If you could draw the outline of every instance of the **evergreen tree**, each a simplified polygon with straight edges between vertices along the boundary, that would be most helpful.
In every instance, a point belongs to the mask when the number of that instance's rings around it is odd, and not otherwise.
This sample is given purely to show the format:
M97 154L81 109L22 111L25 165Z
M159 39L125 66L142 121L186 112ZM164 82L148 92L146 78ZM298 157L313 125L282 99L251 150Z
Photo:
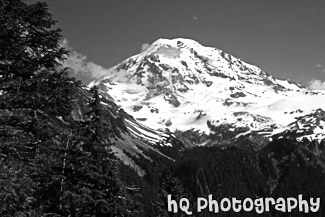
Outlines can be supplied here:
M126 208L130 203L118 175L118 164L111 150L111 128L103 119L102 108L97 88L92 89L93 96L90 102L86 120L77 122L70 117L74 104L72 100L80 87L80 83L69 77L66 69L62 68L61 63L67 52L60 44L61 38L61 29L52 29L55 22L49 12L46 3L27 4L19 0L0 0L0 133L0 203L0 216L126 216L130 211Z
M172 216L170 217L177 216L179 217L188 216L180 210L179 209L177 214L171 213L173 212L168 212L167 196L170 194L171 195L171 199L176 201L178 202L181 198L186 197L186 194L184 190L182 182L177 177L173 177L170 172L171 171L167 171L166 173L161 176L161 181L159 189L159 195L160 201L155 201L153 204L157 210L158 214L159 217L167 217Z
M103 121L99 96L97 87L95 87L91 89L93 96L89 104L91 110L85 114L89 117L85 121L81 121L78 131L79 136L75 137L70 145L64 169L64 181L62 189L63 200L60 202L63 204L64 214L72 216L126 216L128 212L126 206L129 202L128 198L124 191L124 187L118 176L117 160L114 156L111 149L112 144L109 138L109 129L106 125L105 121Z
M61 36L61 30L52 28L55 23L45 3L26 4L20 0L0 0L0 7L0 130L0 164L1 177L0 186L3 190L0 216L24 216L41 214L48 205L49 201L40 200L40 196L52 181L53 165L57 165L59 153L55 151L58 147L60 139L62 121L61 119L70 114L72 107L71 101L75 88L80 85L73 79L69 77L67 71L59 65L67 52L60 44Z

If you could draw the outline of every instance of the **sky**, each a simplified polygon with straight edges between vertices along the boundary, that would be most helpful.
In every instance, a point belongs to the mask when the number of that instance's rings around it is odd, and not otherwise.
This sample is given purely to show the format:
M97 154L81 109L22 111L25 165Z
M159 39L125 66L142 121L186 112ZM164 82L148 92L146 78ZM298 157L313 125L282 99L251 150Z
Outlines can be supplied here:
M186 38L193 39L204 45L218 48L249 63L256 65L266 72L279 79L289 79L301 83L314 89L325 89L325 0L320 0L42 0L49 4L50 12L58 22L56 26L63 30L64 43L70 48L72 58L70 66L75 68L76 77L87 83L92 80L97 79L108 71L112 67L127 58L140 52L143 48L160 38Z

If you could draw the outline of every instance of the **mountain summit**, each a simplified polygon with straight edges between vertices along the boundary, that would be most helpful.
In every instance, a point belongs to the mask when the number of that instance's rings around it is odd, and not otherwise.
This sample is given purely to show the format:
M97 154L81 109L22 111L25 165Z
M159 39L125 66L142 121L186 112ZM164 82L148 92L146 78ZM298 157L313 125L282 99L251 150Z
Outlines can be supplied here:
M184 132L190 130L209 135L214 134L220 134L220 130L226 126L228 132L235 132L236 136L254 132L269 132L264 134L268 136L285 130L287 125L293 122L300 116L307 115L325 106L324 91L309 91L301 85L291 81L276 79L259 68L216 48L206 47L193 40L179 38L177 39L160 39L151 44L146 50L121 62L113 68L112 73L97 83L102 90L106 91L114 99L117 104L143 124L152 128L177 132Z

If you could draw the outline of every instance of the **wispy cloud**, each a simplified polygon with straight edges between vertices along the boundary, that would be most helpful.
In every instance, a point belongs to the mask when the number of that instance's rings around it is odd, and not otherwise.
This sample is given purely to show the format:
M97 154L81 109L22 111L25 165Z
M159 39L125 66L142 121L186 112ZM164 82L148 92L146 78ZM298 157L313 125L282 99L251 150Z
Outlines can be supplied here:
M69 55L66 60L63 64L64 67L68 67L75 76L80 75L89 79L98 79L102 78L107 75L112 71L110 68L106 68L91 61L88 61L86 56L76 51L71 47L68 44L68 42L65 38L62 43L63 46L67 48L70 52Z
M149 48L150 46L150 44L149 43L145 43L143 44L142 44L141 48L141 52L142 52Z
M322 81L317 79L313 79L309 82L308 87L311 90L325 90L325 81Z

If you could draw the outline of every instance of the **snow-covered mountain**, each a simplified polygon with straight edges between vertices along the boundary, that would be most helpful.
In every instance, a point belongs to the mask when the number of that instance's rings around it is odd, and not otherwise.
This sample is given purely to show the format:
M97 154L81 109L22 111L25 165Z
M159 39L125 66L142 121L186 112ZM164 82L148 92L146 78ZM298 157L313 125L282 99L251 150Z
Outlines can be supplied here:
M193 40L179 38L177 39L160 39L155 42L143 52L127 59L115 66L110 74L100 81L94 82L89 85L97 85L111 96L118 105L140 122L142 126L147 126L156 130L178 132L194 131L202 135L222 135L221 131L236 132L231 136L235 138L254 133L268 138L276 134L286 132L294 126L304 126L308 128L308 118L311 113L317 113L319 108L325 108L325 91L309 91L301 85L290 81L277 79L266 73L259 68L216 48L205 47ZM320 126L313 128L315 133L325 135L324 129ZM201 141L198 145L204 145L207 141ZM129 124L130 128L137 127L133 124ZM314 134L307 136L314 139Z
M321 109L317 109L315 112L310 114L299 117L298 117L296 121L288 125L285 130L281 133L276 136L280 137L283 135L289 134L295 138L299 141L304 140L302 139L307 139L310 141L316 140L314 141L321 142L325 137L325 112Z

